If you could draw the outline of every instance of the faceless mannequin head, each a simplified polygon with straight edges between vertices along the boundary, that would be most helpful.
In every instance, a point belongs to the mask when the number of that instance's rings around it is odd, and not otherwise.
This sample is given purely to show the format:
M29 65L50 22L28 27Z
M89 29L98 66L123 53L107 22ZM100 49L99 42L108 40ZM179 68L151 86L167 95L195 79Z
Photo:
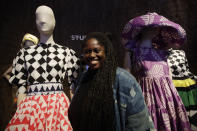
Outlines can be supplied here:
M37 28L41 35L51 35L53 32L55 25L55 19L54 14L51 8L47 6L41 5L43 6L39 6L36 10L36 22Z
M148 27L146 28L141 32L139 37L138 46L147 47L152 47L152 39L156 36L158 35L159 31L159 27Z
M158 27L153 27L149 26L151 27L145 27L140 33L138 37L138 40L142 40L141 41L149 39L152 40L155 36L159 34L159 32L160 28Z

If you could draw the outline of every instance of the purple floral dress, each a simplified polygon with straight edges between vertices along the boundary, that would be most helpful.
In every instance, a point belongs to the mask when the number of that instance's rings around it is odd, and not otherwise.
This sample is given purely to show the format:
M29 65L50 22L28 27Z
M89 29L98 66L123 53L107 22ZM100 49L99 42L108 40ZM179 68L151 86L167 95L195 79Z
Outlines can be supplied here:
M132 60L134 65L133 66L134 70L138 73L136 77L141 86L145 99L148 108L153 120L155 127L158 131L189 131L190 129L189 121L187 115L186 116L186 111L181 99L172 83L172 81L169 74L169 66L167 65L166 52L152 48L134 48L133 51L133 55Z

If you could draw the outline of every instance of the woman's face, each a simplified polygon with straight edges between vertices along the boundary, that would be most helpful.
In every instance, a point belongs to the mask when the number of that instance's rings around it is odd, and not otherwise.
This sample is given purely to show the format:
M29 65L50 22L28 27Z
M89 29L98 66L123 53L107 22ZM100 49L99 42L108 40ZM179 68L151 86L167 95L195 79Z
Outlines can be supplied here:
M34 44L34 42L27 40L24 42L24 48L31 46L35 45Z
M94 38L90 38L85 44L85 47L83 48L84 60L89 67L89 68L93 70L98 69L100 68L102 64L105 59L106 55L105 57L104 45L103 47L100 43L99 45L99 41Z

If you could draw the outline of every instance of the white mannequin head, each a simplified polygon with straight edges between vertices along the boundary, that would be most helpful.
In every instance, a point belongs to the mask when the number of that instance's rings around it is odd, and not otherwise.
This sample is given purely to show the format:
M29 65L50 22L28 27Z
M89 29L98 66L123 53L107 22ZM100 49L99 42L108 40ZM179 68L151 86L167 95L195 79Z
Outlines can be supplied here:
M55 19L54 14L51 8L47 6L43 5L41 6L39 6L36 10L36 22L37 28L41 36L42 35L52 35L53 33L53 32L55 25Z

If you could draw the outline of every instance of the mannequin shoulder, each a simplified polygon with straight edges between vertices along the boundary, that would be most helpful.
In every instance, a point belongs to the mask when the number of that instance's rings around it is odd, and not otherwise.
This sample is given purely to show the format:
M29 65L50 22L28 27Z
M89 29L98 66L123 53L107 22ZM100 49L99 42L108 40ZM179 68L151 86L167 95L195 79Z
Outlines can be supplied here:
M184 50L180 50L172 49L173 50L169 50L174 54L185 54L185 51Z
M65 50L70 48L66 47L68 46L62 45L56 43L52 45L55 46L53 47L64 49Z
M64 50L65 52L70 54L73 55L76 53L73 49L69 48L69 47L56 44L57 47L58 45L58 48Z
M61 49L67 48L65 46L55 43L51 45L52 47L57 48L63 48Z
M174 56L181 57L185 57L185 51L183 50L172 50L171 54Z
M57 49L66 51L70 50L67 46L61 45L56 43L52 45L53 47Z

